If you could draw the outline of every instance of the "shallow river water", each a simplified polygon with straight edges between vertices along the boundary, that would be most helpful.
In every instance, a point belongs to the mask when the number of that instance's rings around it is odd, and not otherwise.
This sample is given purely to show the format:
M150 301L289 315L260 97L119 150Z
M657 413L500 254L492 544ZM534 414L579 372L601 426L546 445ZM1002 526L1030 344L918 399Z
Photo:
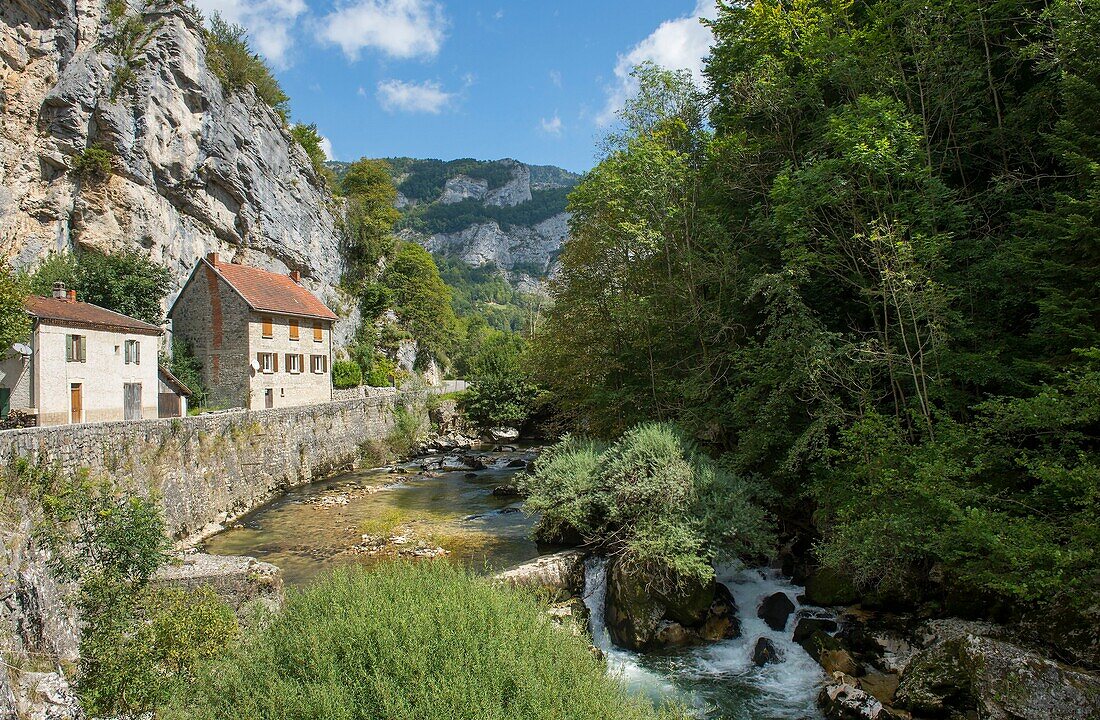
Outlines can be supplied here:
M484 572L501 570L557 549L537 546L529 537L534 520L520 512L521 500L492 494L497 487L511 483L520 469L507 466L517 460L531 460L530 452L490 453L486 469L424 472L416 461L394 470L362 471L294 490L242 519L238 526L209 539L205 551L215 554L252 556L281 567L288 587L302 586L321 573L343 565L376 563L381 556L364 547L365 536L407 539L409 552L418 546L446 549L450 560ZM591 630L595 644L607 653L610 671L621 676L631 688L660 702L672 700L694 708L700 718L727 718L731 720L820 720L814 701L823 671L791 638L795 614L784 631L773 631L755 616L760 600L775 592L784 592L796 603L801 591L771 571L736 568L719 570L719 578L730 588L738 604L743 631L741 638L681 652L657 655L640 655L613 647L601 620L606 587L606 567L594 558L587 565L585 602L592 611ZM750 661L753 648L762 635L771 638L782 655L782 662L759 669Z

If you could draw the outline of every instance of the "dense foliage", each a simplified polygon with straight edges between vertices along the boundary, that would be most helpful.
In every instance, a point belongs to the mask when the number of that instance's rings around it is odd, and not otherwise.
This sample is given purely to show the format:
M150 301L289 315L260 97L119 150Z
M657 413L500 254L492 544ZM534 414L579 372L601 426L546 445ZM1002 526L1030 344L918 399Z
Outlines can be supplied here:
M531 381L523 359L526 344L521 335L501 332L492 332L480 343L477 351L469 362L469 371L466 376L472 384L463 401L463 408L470 419L482 426L489 428L503 426L521 428L533 410L539 393L537 386Z
M499 268L492 264L473 267L461 261L437 257L436 262L441 276L452 292L452 304L457 315L474 321L481 320L490 327L504 332L530 333L537 324L546 298L522 292L514 287Z
M434 358L445 365L456 340L457 322L451 303L451 291L443 281L430 254L420 246L413 243L408 243L401 246L382 275L381 284L392 301L392 307L401 324L417 340L423 360Z
M302 720L323 717L329 720L435 719L507 720L616 718L640 720L659 716L644 699L632 699L589 650L585 641L554 628L537 600L522 591L498 586L445 563L385 564L371 570L343 570L288 598L287 608L229 658L212 666L165 717L193 720Z
M757 0L721 7L713 26L717 42L707 65L710 93L699 92L687 76L639 68L640 95L628 107L601 163L572 194L573 225L545 334L538 343L540 374L575 421L608 436L647 418L675 419L743 475L769 479L779 491L781 515L813 519L822 538L820 558L871 588L918 588L929 598L949 589L1018 604L1038 602L1096 612L1100 578L1084 568L1098 556L1095 361L1100 329L1100 126L1094 106L1100 97L1100 6L1093 2L1001 0L995 3L897 0Z
M36 527L36 537L50 552L51 570L62 580L77 583L77 605L80 612L80 670L77 688L84 709L98 716L135 716L151 711L166 701L175 683L189 681L199 664L220 654L237 637L237 622L230 608L208 589L159 588L149 583L154 574L168 559L169 544L163 519L154 501L127 492L115 483L80 473L70 476L53 467L17 459L4 469L1 496L20 496L35 502L42 509Z
M162 361L169 369L176 378L190 389L192 394L188 400L189 408L194 409L206 406L208 392L203 379L202 365L195 356L189 343L173 337L171 358L166 362Z
M354 388L362 385L363 377L361 368L359 364L353 361L338 361L333 363L332 370L333 383L334 387L341 389Z
M162 302L171 288L171 273L167 268L152 261L137 251L128 250L120 253L104 254L93 251L84 251L77 253L54 254L44 261L30 278L32 292L39 295L50 296L54 282L63 282L67 288L77 291L78 300L94 304L157 326L164 320Z
M24 343L28 340L31 329L30 319L26 312L25 303L29 288L25 277L11 270L5 261L0 258L0 357L5 357L14 343Z
M259 99L277 111L285 120L289 107L289 98L283 91L271 70L260 55L252 51L247 39L247 31L243 26L227 22L216 11L209 18L206 36L206 61L209 68L218 78L228 92L238 92L251 87Z
M673 580L713 580L715 561L766 552L771 540L763 512L755 503L756 487L716 464L674 425L647 422L628 431L610 446L589 439L568 437L542 454L534 471L520 481L528 496L525 508L541 515L535 533L546 540L579 538L629 566L645 567L649 577L663 575Z
M291 126L290 131L292 136L307 154L316 173L331 186L335 185L335 177L326 165L327 157L323 148L323 138L320 134L315 123L307 124L298 123Z

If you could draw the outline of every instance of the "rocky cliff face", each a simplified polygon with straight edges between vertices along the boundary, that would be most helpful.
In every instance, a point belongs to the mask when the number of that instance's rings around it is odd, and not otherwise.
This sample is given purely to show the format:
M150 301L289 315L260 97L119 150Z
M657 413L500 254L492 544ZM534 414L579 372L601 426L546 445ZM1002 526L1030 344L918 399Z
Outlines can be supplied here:
M539 168L539 182L533 182L532 167L513 160L502 160L474 167L492 177L485 166L507 177L494 186L488 179L460 173L447 176L440 195L416 202L401 194L398 205L407 215L402 234L406 239L418 242L435 255L455 259L476 267L493 263L524 289L532 289L554 272L561 246L568 237L569 214L565 212L567 192L579 177L557 168ZM399 183L411 177L416 180L416 165L411 173L398 178Z
M133 80L118 89L114 76L122 60L105 47L111 32L103 0L6 0L0 4L0 252L21 267L32 266L50 252L80 247L108 251L136 248L169 267L181 284L196 258L210 251L274 271L300 270L308 285L324 300L339 305L334 289L342 270L335 206L302 149L293 141L281 117L248 90L228 94L207 66L200 19L178 0L155 0L144 8L143 19L154 32L138 56ZM113 171L101 181L83 180L75 169L82 154L93 145L107 150Z

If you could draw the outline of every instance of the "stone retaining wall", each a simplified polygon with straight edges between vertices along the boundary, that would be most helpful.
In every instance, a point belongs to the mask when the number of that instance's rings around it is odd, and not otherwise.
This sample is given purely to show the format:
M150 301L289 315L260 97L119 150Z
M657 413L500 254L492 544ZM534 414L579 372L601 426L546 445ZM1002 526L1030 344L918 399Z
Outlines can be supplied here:
M179 540L219 529L218 525L257 507L284 490L354 468L364 441L383 439L392 427L394 405L402 395L391 389L363 399L261 411L229 411L185 418L34 428L0 431L0 462L6 463L19 456L59 463L66 469L86 468L131 483L136 490L156 493L161 499L170 532Z

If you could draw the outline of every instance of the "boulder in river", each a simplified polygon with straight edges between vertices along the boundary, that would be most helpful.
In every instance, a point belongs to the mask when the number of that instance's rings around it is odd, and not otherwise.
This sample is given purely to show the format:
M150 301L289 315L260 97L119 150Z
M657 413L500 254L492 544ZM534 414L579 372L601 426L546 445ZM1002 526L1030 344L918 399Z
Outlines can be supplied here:
M765 621L770 628L777 631L781 631L785 629L789 617L796 609L795 605L784 592L776 592L763 600L758 609L757 616Z
M571 550L541 557L497 574L495 579L511 585L540 589L548 591L553 601L564 602L575 596L581 595L584 590L584 563L586 556L584 552L577 550Z
M916 714L936 717L971 713L985 720L1094 720L1100 716L1100 677L1066 666L1004 640L970 634L963 634L939 642L915 655L904 670L896 696L898 705Z
M769 664L780 662L782 658L780 653L771 640L765 637L760 637L755 646L752 658L755 665L759 667Z
M839 625L834 619L805 617L799 619L795 627L793 637L794 642L801 644L812 636L815 632L820 631L827 633L836 631Z
M699 632L701 640L712 642L740 637L741 633L741 626L736 602L730 590L723 583L716 583L714 597L709 612Z
M640 568L625 569L621 562L614 562L609 573L606 618L608 630L615 644L634 650L650 650L663 647L657 633L662 620L668 620L695 631L705 624L715 599L716 583L713 579L708 582L683 579L677 581L660 572L649 572Z
M498 427L487 430L487 434L492 441L497 442L511 442L519 439L520 433L518 429L507 427Z
M821 691L818 702L828 720L892 720L902 716L890 710L872 695L861 688L858 681L853 678L837 673L830 682Z

